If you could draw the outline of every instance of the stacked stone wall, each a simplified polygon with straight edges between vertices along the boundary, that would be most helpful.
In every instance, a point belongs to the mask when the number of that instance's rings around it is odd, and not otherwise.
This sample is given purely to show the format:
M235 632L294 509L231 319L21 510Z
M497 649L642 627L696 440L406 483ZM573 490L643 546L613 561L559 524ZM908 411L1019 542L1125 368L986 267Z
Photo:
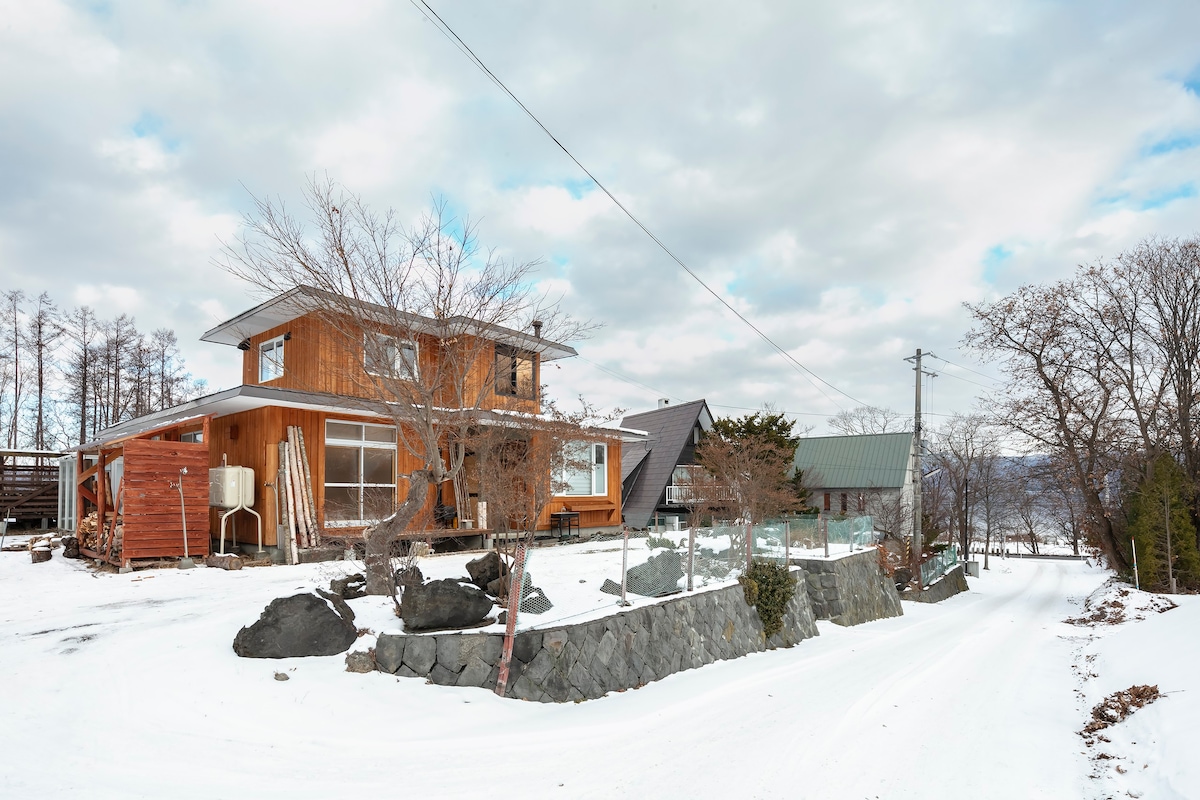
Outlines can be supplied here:
M803 569L792 569L797 589L784 614L783 630L766 640L757 611L746 603L740 585L687 595L582 624L519 633L514 639L507 697L544 702L563 702L597 698L609 692L635 688L683 670L768 649L790 647L818 634ZM503 634L446 633L422 635L380 634L374 654L378 670L402 676L427 678L438 685L472 686L495 689L503 640Z
M943 577L919 591L908 590L900 595L901 599L916 602L934 603L940 602L959 593L965 592L969 590L963 566L959 564L947 572Z
M879 567L877 551L873 548L837 559L792 559L807 572L806 585L814 615L819 619L827 619L839 625L850 626L878 619L900 616L904 613L894 584Z

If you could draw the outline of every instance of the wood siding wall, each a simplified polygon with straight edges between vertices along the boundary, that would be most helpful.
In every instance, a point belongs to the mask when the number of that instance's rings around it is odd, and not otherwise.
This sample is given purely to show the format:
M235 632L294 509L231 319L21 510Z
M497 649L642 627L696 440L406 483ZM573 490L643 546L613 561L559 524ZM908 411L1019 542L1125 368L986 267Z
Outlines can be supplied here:
M609 440L607 454L607 494L603 496L555 496L539 518L537 530L548 530L551 525L550 514L565 509L580 512L580 528L621 526L621 442L617 440Z
M292 337L284 345L284 375L261 384L273 387L372 399L378 398L364 369L362 340L347 342L343 333L333 328L314 314L310 313L250 338L249 349L243 352L243 384L259 385L259 345L289 333ZM495 343L488 343L480 351L463 387L468 404L481 397L480 407L540 413L540 401L495 394L494 387ZM439 347L431 336L418 336L419 370L434 370ZM458 405L454 398L447 397L441 402L451 406ZM377 326L370 329L386 333L385 329ZM474 340L464 337L467 347Z
M209 553L208 509L209 497L208 470L208 449L206 444L148 440L131 440L124 443L123 508L123 560L146 558L174 558L183 556L183 516L180 506L179 489L173 485L182 479L183 497L186 508L188 555L201 558ZM188 473L181 475L180 468L186 468Z
M263 541L265 546L278 546L277 530L281 516L275 489L264 485L277 483L279 469L278 444L286 439L286 428L298 425L303 432L313 484L312 488L318 523L325 527L324 508L325 426L326 420L388 424L388 420L358 415L306 410L272 406L221 417L212 421L209 466L220 466L224 455L227 465L251 467L255 472L255 502L252 509L263 517ZM239 511L226 522L226 537L231 538L236 520L236 542L258 543L255 517ZM397 451L397 473L406 474L419 467L419 462L400 445ZM210 519L212 536L220 537L220 515L226 511L213 508ZM407 490L407 482L398 479L398 498ZM336 527L326 530L331 535L337 535L343 528Z

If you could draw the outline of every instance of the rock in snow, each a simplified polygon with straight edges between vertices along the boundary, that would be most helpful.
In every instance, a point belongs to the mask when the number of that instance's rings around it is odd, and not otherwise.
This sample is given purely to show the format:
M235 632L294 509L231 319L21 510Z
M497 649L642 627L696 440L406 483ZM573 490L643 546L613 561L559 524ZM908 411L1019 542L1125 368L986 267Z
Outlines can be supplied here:
M233 648L240 657L255 658L279 658L334 655L346 651L357 638L353 612L341 597L318 590L318 594L305 593L274 600L264 609L258 621L240 630L234 639Z

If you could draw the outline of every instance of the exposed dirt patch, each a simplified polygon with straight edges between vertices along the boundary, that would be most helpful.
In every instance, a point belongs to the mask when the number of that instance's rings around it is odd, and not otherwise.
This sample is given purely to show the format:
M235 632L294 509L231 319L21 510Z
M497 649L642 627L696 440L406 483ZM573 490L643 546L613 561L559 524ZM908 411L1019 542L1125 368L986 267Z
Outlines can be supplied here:
M1176 604L1165 596L1141 591L1110 581L1087 598L1084 603L1083 612L1080 616L1066 619L1066 623L1083 626L1118 625L1128 621L1144 620L1151 613L1161 613L1177 608Z
M1093 708L1091 713L1092 719L1080 732L1085 738L1095 738L1105 741L1103 737L1095 736L1101 731L1122 721L1136 710L1147 705L1163 696L1157 685L1135 685L1126 690L1114 692Z

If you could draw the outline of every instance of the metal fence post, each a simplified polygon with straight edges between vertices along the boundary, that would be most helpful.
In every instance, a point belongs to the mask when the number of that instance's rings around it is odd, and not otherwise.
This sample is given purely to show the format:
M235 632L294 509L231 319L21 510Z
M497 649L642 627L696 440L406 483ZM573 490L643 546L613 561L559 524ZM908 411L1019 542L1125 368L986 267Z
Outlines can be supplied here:
M753 532L752 523L748 521L746 525L746 561L745 568L747 572L750 569L752 561L752 550Z
M694 561L695 531L695 526L689 526L688 549L687 576L687 591L693 591Z
M623 532L622 570L621 585L621 600L620 605L625 606L630 605L626 599L627 581L627 569L628 551L629 531L628 526L625 526Z
M790 565L790 520L785 519L784 522L785 544L785 564Z
M830 556L829 546L828 520L823 513L819 513L819 524L822 530L824 547L824 555L826 559Z

